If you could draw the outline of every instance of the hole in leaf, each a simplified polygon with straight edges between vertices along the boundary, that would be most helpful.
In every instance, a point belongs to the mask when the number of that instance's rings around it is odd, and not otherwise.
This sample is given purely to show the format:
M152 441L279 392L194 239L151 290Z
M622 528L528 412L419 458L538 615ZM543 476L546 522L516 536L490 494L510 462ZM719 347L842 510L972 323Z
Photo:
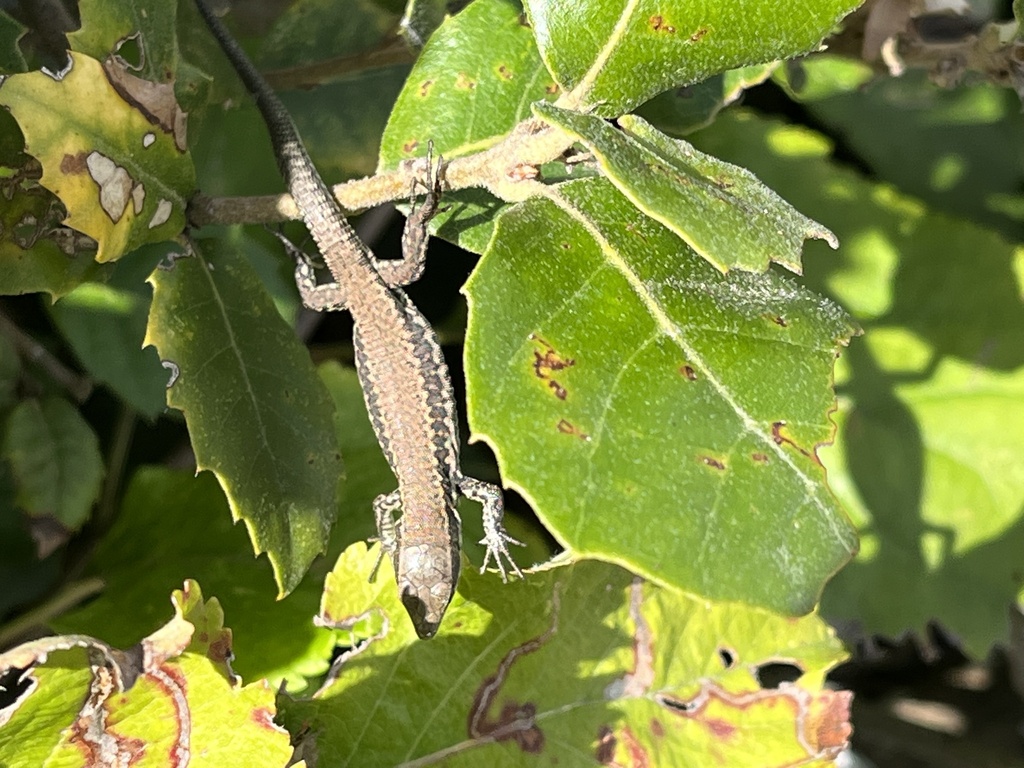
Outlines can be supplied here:
M729 669L735 664L735 656L733 652L723 647L718 649L719 657L723 664L724 668Z
M26 668L11 668L0 675L0 709L10 707L23 695L32 683L32 677L24 674Z
M767 689L778 688L782 682L792 683L799 679L804 672L800 667L790 663L769 662L756 667L754 671L755 676L762 688Z
M144 54L141 42L141 35L137 33L124 38L116 45L116 53L125 63L127 67L137 71L141 69L144 62Z

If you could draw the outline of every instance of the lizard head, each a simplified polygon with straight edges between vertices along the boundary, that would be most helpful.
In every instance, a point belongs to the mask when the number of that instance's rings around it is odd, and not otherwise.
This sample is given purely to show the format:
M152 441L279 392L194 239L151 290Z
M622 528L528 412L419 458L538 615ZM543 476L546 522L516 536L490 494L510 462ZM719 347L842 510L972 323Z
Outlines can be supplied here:
M405 546L399 552L397 566L397 581L401 600L411 619L418 636L423 639L431 638L436 632L454 593L459 578L460 560L457 551L453 552L451 548L425 544L415 546Z

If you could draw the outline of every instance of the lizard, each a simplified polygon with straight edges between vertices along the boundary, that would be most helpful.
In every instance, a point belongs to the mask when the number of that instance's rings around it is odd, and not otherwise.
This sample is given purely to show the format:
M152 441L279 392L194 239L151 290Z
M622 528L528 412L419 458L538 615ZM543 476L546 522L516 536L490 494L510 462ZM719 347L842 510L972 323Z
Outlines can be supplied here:
M457 587L461 565L461 520L456 507L460 495L479 502L483 510L485 556L481 573L493 558L503 580L507 579L503 557L515 574L523 577L507 549L510 543L520 544L503 528L504 505L499 487L464 475L460 467L457 416L451 379L435 332L402 289L423 274L428 236L427 223L437 210L443 174L443 158L433 167L427 155L428 182L425 200L407 219L400 260L378 260L358 237L312 161L286 108L205 0L195 0L201 15L255 101L266 125L281 175L334 281L318 284L314 266L303 253L296 260L295 278L304 306L317 311L347 310L353 318L355 363L367 410L377 439L397 480L397 490L376 497L373 508L383 556L389 556L394 566L400 598L420 639L434 636Z

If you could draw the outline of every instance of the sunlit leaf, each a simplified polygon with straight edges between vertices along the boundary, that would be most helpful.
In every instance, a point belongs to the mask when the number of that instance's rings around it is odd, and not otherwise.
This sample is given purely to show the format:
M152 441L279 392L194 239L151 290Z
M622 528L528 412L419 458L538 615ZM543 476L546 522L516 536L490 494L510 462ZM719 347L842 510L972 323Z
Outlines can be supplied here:
M127 652L118 651L102 641L84 635L56 636L19 646L0 655L0 673L16 674L19 695L0 712L0 763L11 768L135 764L144 759L159 765L220 766L285 766L291 755L288 733L274 724L274 692L264 680L243 687L230 670L232 631L223 627L223 613L216 598L204 602L198 584L187 580L185 588L172 594L176 617Z
M356 544L341 557L327 582L319 622L328 626L351 625L358 647L338 659L325 687L312 699L282 703L284 721L293 729L308 728L305 738L323 762L338 766L364 764L368 754L383 765L440 761L449 766L520 765L524 762L669 765L683 754L691 766L829 766L849 737L849 694L823 690L824 674L845 655L830 630L816 615L797 620L738 605L706 603L637 580L615 566L590 562L529 574L525 580L503 585L496 574L480 575L468 568L438 636L426 643L418 640L393 587L393 572L385 561L375 585L364 581L376 553ZM791 681L774 687L758 678L769 665L784 665ZM387 701L387 727L380 727L381 703Z
M747 170L698 151L685 141L671 139L640 118L629 114L618 119L621 131L597 117L539 103L535 112L546 120L567 130L591 149L608 178L637 208L678 234L692 249L722 271L733 269L763 272L772 261L800 273L800 253L805 239L820 238L838 247L834 234L798 212Z
M654 579L707 597L742 600L781 611L806 612L813 606L824 582L856 548L852 528L826 487L815 451L833 436L831 375L836 351L853 330L841 309L775 274L719 273L658 223L642 215L606 181L586 180L559 185L549 199L528 201L500 219L492 244L465 289L471 307L466 345L469 420L475 436L493 445L506 483L520 491L559 541L576 553L622 563Z
M176 146L173 126L165 130L153 125L137 104L132 104L113 86L100 62L80 54L72 54L73 67L61 81L40 72L11 76L0 89L0 103L12 111L25 135L27 151L39 160L43 168L41 184L57 194L68 210L67 224L99 242L98 261L111 261L144 243L169 239L183 228L185 203L195 184L191 162L183 147Z
M838 443L821 453L831 485L862 531L863 548L856 561L841 571L825 591L823 605L829 616L855 621L868 632L899 635L937 620L979 658L1006 636L1006 604L1024 597L1018 566L1024 547L1024 358L1024 307L1020 265L1024 264L1024 250L975 224L930 212L918 202L829 160L830 145L816 133L739 113L719 120L713 130L693 137L700 147L748 166L808 213L828 222L844 244L836 256L807 259L807 280L849 307L865 326L865 337L854 341L841 363Z
M590 109L602 116L619 116L666 89L695 83L728 69L772 61L814 50L840 19L860 4L857 0L813 0L801 3L798 14L788 2L756 0L728 0L702 5L676 0L669 2L649 0L613 3L595 0L583 2L547 2L543 0L527 0L525 6L544 61L573 107Z

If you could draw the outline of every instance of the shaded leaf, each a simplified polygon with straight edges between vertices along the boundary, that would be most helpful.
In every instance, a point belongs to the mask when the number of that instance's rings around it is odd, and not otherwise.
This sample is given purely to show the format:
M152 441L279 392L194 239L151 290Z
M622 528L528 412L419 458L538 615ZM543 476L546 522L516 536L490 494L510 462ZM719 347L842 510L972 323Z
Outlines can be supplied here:
M845 304L866 326L865 338L854 343L840 363L839 442L821 453L833 488L861 530L863 546L856 560L838 574L825 591L822 608L838 620L856 619L865 632L897 636L936 621L963 641L968 653L980 657L1006 636L1006 604L1024 597L1019 566L1024 544L1024 365L1023 249L974 224L931 212L918 202L830 160L830 145L818 134L739 112L719 119L714 130L693 137L702 148L746 165L812 215L828 220L844 243L836 257L807 260L807 280Z
M761 272L773 261L800 273L800 253L805 239L818 238L838 247L835 236L824 227L802 215L748 171L700 152L683 140L673 140L633 114L619 118L620 132L598 117L564 110L547 104L538 104L534 110L540 117L570 132L592 151L613 185L641 210L673 231L700 255L723 272L733 269Z
M117 651L104 642L80 635L53 637L20 646L0 655L0 672L20 670L21 695L0 714L0 762L10 767L127 764L146 758L159 764L201 766L285 766L291 754L288 734L274 724L274 692L264 680L243 687L230 671L231 631L223 627L223 613L216 599L204 602L197 583L186 580L184 590L172 593L176 616L128 652Z
M636 113L662 131L675 136L680 136L710 124L721 109L737 100L747 89L763 82L778 68L778 61L726 71L713 76L699 83L665 91L637 108Z
M375 585L364 581L376 553L356 544L343 554L327 582L319 621L325 625L350 624L361 645L339 658L326 684L313 699L281 703L284 720L293 731L305 726L321 763L340 766L365 763L366 754L387 765L416 761L454 766L511 765L540 760L545 764L672 764L681 754L690 756L688 765L773 766L830 764L849 736L849 694L822 690L825 672L845 655L829 629L816 615L797 620L738 605L705 603L641 582L615 566L590 562L529 574L525 580L502 585L496 574L480 575L466 568L442 630L429 643L419 642L393 588L390 564L385 561ZM759 684L758 671L766 663L793 664L795 682L770 689ZM387 701L387 728L379 727L382 701Z
M18 44L20 39L26 28L5 12L0 10L0 74L7 74L25 72L27 68L27 64Z
M103 0L79 0L79 12L83 22L80 29L67 33L71 49L101 61L111 54L120 57L137 76L153 82L167 82L178 64L176 25L177 4L152 2L110 3Z
M9 415L4 426L0 454L11 465L17 486L16 505L31 517L52 520L67 531L77 531L88 519L93 503L98 497L104 469L96 435L74 406L65 400L51 396L43 401L29 400L21 402Z
M294 589L314 558L325 550L336 507L336 484L341 468L336 439L331 428L331 403L311 364L308 353L281 318L248 261L222 248L216 257L205 255L201 246L194 246L194 256L176 259L171 267L156 270L149 280L155 288L146 339L178 373L168 392L168 404L184 412L199 470L212 470L227 493L234 520L244 520L256 553L267 552L282 596Z
M14 295L37 292L47 292L54 298L59 298L87 279L102 276L104 268L94 262L96 243L84 236L73 237L74 232L61 226L64 210L54 196L31 181L24 168L19 167L10 178L0 181L0 192L6 200L0 208L0 295ZM0 109L0 124L6 115L11 120L8 112ZM14 163L25 163L23 158L11 158Z
M875 174L900 188L905 193L919 198L934 209L1000 229L1010 240L1019 240L1024 216L1024 156L1007 148L1024 145L1024 124L1020 119L1020 99L1012 90L983 84L951 90L938 88L928 81L924 72L908 72L905 77L884 79L866 88L821 99L806 96L808 109L834 133L842 136L846 147ZM901 131L887 130L894 125L901 125Z
M447 0L408 0L400 24L400 33L410 46L416 49L421 49L433 33L445 19L447 11Z
M21 373L21 366L17 351L12 341L5 334L0 334L0 416L15 404L17 384Z
M698 82L728 69L767 62L814 50L840 19L859 5L859 0L812 0L801 4L798 16L787 2L755 0L728 0L703 6L677 0L666 2L643 0L629 3L587 2L561 3L527 0L525 5L544 62L564 92L570 106L605 116L619 116L666 89Z
M836 306L772 273L721 275L658 223L642 215L606 181L588 180L559 185L546 200L531 200L501 218L492 243L466 287L470 310L466 349L468 411L474 435L494 446L506 484L521 491L556 538L575 553L619 562L656 580L714 599L739 599L781 611L806 612L813 607L825 579L844 563L856 546L852 528L826 487L815 450L833 436L831 373L836 350L852 331L846 315Z
M158 259L174 246L162 245L143 253L138 252L120 262L111 279L107 283L89 282L80 286L50 308L52 318L92 378L109 386L130 405L152 421L166 408L167 372L161 365L155 349L142 347L151 298L151 291L144 281Z
M223 596L231 607L236 671L246 679L267 679L274 687L285 679L291 689L303 689L307 678L324 673L334 639L314 629L311 621L319 601L323 575L331 564L325 563L317 578L308 578L284 600L274 601L267 562L254 558L244 530L232 525L224 494L210 475L148 467L134 474L114 525L95 550L94 567L107 586L103 595L55 619L51 625L58 631L101 635L116 646L128 646L139 636L159 625L165 612L167 587L188 578L196 578Z
M42 185L58 194L68 211L67 224L99 242L98 261L111 261L144 243L168 239L180 232L184 224L184 208L195 182L189 155L178 148L172 135L151 125L146 115L127 102L110 83L99 61L74 53L72 70L59 82L40 72L11 76L0 90L0 103L12 111L25 135L27 149L43 166Z

